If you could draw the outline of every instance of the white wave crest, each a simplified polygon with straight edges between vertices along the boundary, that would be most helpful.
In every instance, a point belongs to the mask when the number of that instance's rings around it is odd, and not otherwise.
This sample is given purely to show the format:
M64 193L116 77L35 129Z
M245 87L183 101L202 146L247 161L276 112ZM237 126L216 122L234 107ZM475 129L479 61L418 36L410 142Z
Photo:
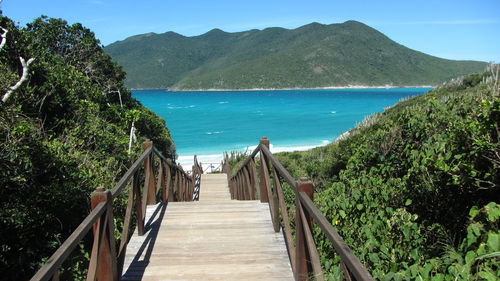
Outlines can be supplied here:
M216 131L212 132L206 132L207 135L220 134L224 132L222 131Z

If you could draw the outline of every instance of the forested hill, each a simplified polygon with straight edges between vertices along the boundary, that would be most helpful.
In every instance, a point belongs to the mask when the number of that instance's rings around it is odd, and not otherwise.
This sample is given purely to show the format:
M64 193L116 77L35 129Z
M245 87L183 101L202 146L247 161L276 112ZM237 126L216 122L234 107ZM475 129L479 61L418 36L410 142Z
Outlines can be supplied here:
M313 23L291 30L280 28L271 28L233 33L228 33L218 29L214 29L200 36L188 37L172 32L160 34L151 33L134 36L105 47L105 51L122 66L127 73L126 87L138 88L208 89L279 88L339 86L356 85L437 85L454 77L483 71L486 66L484 62L468 61L455 61L438 58L402 46L376 30L362 23L354 21L348 21L341 24L326 25Z

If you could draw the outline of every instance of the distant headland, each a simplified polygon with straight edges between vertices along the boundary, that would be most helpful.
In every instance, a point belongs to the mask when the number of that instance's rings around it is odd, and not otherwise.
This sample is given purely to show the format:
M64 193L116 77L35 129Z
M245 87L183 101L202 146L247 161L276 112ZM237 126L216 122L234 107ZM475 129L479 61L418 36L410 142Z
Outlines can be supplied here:
M362 23L355 21L349 21L339 24L325 24L313 23L294 29L289 29L274 27L258 30L229 33L216 28L200 36L187 37L174 32L168 32L161 34L150 33L133 36L106 46L105 51L127 71L126 85L130 88L138 89L207 90L234 90L305 89L351 87L390 87L438 85L452 78L472 73L482 72L488 64L477 61L457 61L438 58L408 48L392 40L380 32Z

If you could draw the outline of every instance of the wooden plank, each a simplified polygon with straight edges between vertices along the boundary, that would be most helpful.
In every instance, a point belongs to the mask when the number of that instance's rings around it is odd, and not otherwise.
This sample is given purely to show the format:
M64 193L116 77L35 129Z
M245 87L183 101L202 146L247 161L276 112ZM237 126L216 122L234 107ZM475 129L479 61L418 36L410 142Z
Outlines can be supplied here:
M200 194L200 201L188 202L170 202L166 205L148 206L146 220L152 222L148 232L142 237L135 235L128 244L122 280L292 280L293 276L283 235L274 231L268 204L252 200L231 200L227 180L227 175L223 174L202 175Z

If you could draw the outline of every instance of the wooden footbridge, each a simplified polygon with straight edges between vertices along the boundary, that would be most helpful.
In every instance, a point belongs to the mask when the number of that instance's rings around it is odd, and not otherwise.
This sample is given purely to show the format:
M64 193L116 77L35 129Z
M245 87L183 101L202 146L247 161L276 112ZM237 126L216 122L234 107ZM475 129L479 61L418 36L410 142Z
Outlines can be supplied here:
M144 152L129 169L113 189L109 190L99 187L91 196L91 212L71 235L30 280L57 280L64 278L59 269L77 246L83 241L91 242L91 257L88 265L87 280L324 280L321 263L314 241L313 231L321 231L330 241L341 261L339 265L346 280L374 280L313 202L313 184L305 178L295 180L269 150L269 140L262 138L258 146L234 172L227 161L222 162L222 174L204 174L200 164L195 159L192 171L189 175L171 160L166 158L149 142L144 143ZM114 225L113 200L126 195L127 203L122 227L118 228ZM294 205L286 201L283 189L289 189L295 197ZM117 231L121 232L119 239L115 238Z

